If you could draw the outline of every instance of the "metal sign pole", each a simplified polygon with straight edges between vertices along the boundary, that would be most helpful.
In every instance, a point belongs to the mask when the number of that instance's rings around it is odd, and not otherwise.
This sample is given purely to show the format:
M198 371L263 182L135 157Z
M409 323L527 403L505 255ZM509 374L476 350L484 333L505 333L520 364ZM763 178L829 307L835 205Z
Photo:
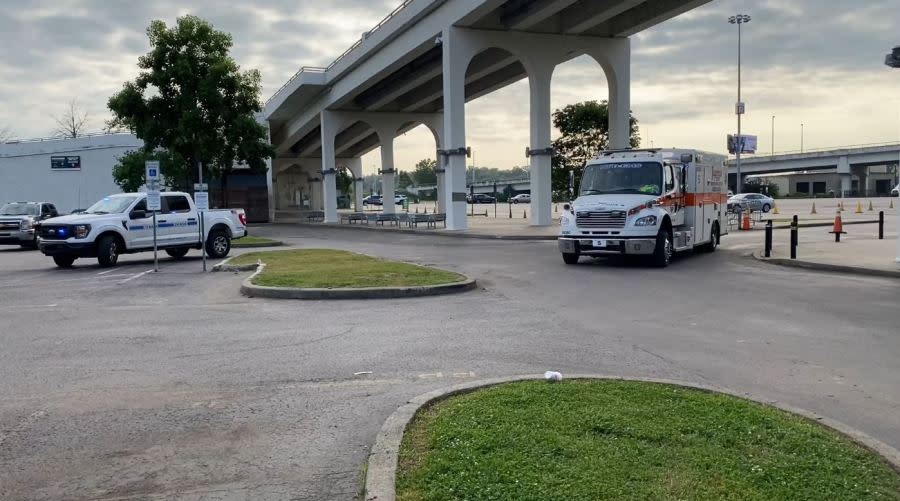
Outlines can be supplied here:
M158 258L157 235L157 214L154 210L152 219L153 229L153 238L154 260L154 272L159 272L158 263Z
M202 258L203 268L203 272L207 272L207 263L204 221L204 210L198 210L200 222L200 241ZM202 162L198 161L198 174L200 187L202 192L203 185Z

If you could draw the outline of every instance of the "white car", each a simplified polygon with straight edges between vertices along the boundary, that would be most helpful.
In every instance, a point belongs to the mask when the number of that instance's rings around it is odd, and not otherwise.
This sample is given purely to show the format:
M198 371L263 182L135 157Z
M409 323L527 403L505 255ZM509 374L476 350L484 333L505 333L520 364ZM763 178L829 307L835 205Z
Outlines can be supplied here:
M900 184L899 184L891 191L891 195L892 197L896 197L900 196Z
M82 213L44 220L35 228L39 235L39 249L61 268L70 268L76 259L84 257L96 257L101 267L116 266L120 254L152 251L154 247L154 223L153 212L147 210L147 193L126 193L105 197ZM204 210L204 234L202 239L199 230L200 216L189 194L177 192L162 192L160 198L161 210L157 211L155 220L156 246L175 259L183 258L191 249L205 248L207 255L219 259L229 254L232 240L247 236L246 217L243 209Z
M738 206L745 210L761 211L767 213L775 206L775 202L773 198L757 193L742 193L729 198L727 203L730 210Z
M531 201L530 194L522 193L524 194L519 194L514 196L510 200L513 204L524 203L530 203Z

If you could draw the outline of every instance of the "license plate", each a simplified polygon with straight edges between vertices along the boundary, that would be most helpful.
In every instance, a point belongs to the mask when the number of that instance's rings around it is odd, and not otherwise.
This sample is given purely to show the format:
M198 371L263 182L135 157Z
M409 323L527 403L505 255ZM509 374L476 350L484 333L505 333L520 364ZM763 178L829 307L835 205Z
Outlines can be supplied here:
M606 247L607 245L607 241L605 240L593 240L593 247Z

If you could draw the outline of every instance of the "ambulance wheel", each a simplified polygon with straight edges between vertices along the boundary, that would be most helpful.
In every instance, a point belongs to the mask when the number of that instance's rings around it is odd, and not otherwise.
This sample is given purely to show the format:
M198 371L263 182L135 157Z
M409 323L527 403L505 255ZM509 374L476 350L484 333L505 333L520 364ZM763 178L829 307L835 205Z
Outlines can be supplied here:
M674 250L672 240L671 231L664 228L660 230L657 236L655 249L652 258L654 265L661 268L666 267L670 264Z
M713 223L711 234L711 238L710 242L704 245L704 250L708 252L714 252L717 248L720 241L720 232L719 228L718 223Z
M574 265L578 263L580 257L579 253L562 253L562 257L565 264L570 265Z

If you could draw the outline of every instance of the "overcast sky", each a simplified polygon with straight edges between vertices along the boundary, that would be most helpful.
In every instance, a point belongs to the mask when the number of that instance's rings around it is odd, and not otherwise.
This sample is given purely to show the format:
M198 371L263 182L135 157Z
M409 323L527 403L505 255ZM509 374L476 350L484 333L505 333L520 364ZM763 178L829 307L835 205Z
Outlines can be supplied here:
M900 141L900 71L883 66L884 54L900 42L898 0L761 0L755 1L715 0L709 4L633 38L632 107L641 124L643 145L693 147L722 152L726 134L735 130L734 102L736 98L736 28L727 23L727 16L740 12L754 16L744 31L744 99L748 107L744 122L745 133L758 134L761 152L771 150L771 122L775 114L775 151L799 150L802 122L805 126L805 148ZM326 65L398 4L398 0L179 0L123 1L101 0L0 0L0 130L6 125L19 137L45 137L53 131L53 118L75 97L89 113L93 127L99 130L109 115L105 101L136 73L136 59L149 49L144 31L153 18L172 23L177 16L193 12L234 35L234 56L242 67L262 71L265 101L302 65ZM527 164L523 150L528 141L527 81L521 81L467 105L467 131L478 165L505 167ZM553 109L578 101L608 97L603 71L589 59L581 58L559 66L553 76ZM435 147L431 134L421 128L397 139L397 167L408 168L418 159L432 156ZM367 172L378 166L378 150L363 159Z

